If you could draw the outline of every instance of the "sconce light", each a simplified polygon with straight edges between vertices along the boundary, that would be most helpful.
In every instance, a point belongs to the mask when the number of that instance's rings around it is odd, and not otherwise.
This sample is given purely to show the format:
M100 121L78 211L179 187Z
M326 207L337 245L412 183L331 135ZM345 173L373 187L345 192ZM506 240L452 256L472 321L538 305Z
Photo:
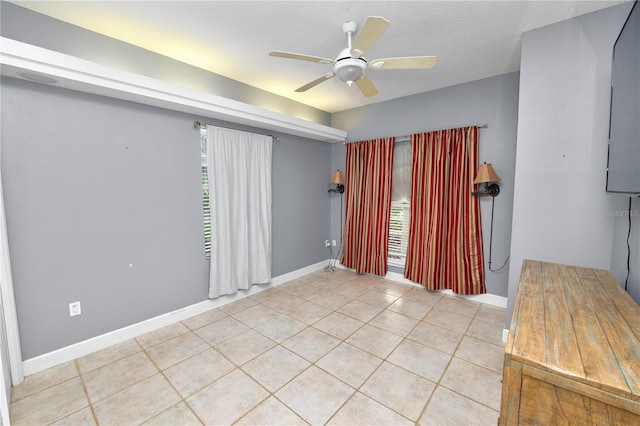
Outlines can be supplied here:
M484 162L479 168L477 176L473 184L486 184L483 190L472 192L472 195L480 197L488 195L492 197L491 218L488 267L489 270L493 272L498 272L504 267L509 259L509 255L502 266L497 269L492 269L492 243L493 235L494 213L494 209L495 197L499 194L500 190L499 184L494 183L501 180L501 179L494 170L491 164Z
M337 186L334 188L332 188L327 191L330 193L336 193L336 192L341 194L344 193L345 188L344 187L344 180L342 172L338 169L332 175L330 181L331 184L335 184Z
M482 190L472 192L472 195L477 196L488 196L495 197L499 194L500 190L499 184L494 183L501 180L494 170L491 164L485 162L480 166L476 177L473 183L476 184L480 184L484 183L485 185L484 189Z

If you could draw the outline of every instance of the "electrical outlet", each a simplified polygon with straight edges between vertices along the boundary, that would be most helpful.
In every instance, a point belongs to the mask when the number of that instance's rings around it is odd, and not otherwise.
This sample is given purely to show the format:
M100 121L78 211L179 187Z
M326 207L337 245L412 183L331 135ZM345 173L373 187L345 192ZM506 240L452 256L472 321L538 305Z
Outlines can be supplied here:
M330 245L331 245L329 240L325 240L325 247L330 247Z
M76 316L81 314L81 306L79 301L71 303L70 302L69 307L70 317Z
M334 246L335 248L336 244L336 240L332 240L332 246Z

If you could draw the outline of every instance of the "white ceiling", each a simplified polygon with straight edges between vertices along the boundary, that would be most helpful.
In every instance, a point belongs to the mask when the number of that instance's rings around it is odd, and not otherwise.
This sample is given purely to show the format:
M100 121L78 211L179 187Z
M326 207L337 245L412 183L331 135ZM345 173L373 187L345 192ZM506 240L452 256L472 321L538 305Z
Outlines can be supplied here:
M18 5L173 58L328 112L335 112L518 70L519 65L521 34L527 31L624 2L620 1L566 1L12 1ZM346 38L340 27L344 21L353 20L362 25L368 16L381 16L391 21L391 26L367 55L367 59L401 56L437 55L439 64L432 70L367 70L368 74L379 91L378 95L367 99L357 90L334 78L304 93L294 93L295 89L331 70L330 65L268 57L268 51L279 50L330 58L335 58L346 45Z

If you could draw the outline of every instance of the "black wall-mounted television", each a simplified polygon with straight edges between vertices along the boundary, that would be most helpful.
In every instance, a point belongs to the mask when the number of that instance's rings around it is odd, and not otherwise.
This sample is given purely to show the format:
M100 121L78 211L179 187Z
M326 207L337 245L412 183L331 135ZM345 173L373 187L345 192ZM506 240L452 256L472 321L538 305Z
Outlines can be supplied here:
M613 54L610 119L606 191L610 193L619 194L631 197L640 197L640 7L637 0L633 6L621 31L614 45Z

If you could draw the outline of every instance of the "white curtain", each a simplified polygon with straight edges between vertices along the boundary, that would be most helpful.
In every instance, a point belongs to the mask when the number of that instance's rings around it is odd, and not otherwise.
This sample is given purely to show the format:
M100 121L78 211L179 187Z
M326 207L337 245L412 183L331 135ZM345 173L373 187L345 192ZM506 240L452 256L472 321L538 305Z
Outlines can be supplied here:
M210 190L212 240L210 274L209 297L214 298L222 295L235 293L240 289L247 289L253 284L270 282L271 278L271 204L272 137L211 126L207 126L207 162Z

